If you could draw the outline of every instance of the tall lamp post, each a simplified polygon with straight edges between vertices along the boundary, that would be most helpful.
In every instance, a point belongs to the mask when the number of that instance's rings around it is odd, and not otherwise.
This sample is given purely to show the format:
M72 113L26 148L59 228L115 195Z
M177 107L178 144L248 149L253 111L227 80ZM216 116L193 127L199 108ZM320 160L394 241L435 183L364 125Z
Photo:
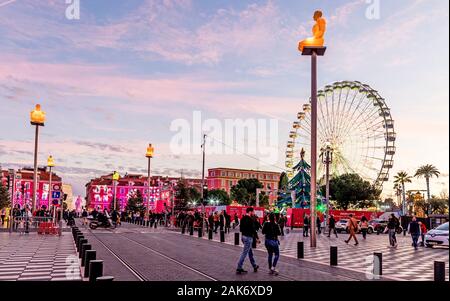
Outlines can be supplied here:
M326 146L321 149L321 155L323 164L325 164L326 170L326 175L325 173L326 181L326 208L325 221L326 229L328 226L328 220L330 213L330 193L329 189L330 175L330 164L332 163L333 149L330 142L328 140L325 145Z
M113 174L112 178L113 180L113 209L116 210L116 193L116 189L118 181L120 178L120 176L118 172L114 171Z
M150 197L151 175L151 158L153 158L154 150L154 148L151 143L147 148L146 154L146 158L148 158L148 167L147 172L148 170L148 188L147 193L148 191L147 198L147 208L146 212L147 216L149 216L150 210L150 206L149 208L150 202Z
M30 114L30 121L31 125L35 126L35 135L34 158L34 171L33 180L34 184L33 185L32 206L32 210L35 211L36 207L36 203L37 187L38 183L37 178L37 164L38 144L39 128L40 126L44 126L46 116L45 112L41 111L41 107L40 104L36 104L35 108Z
M50 155L47 160L47 166L49 169L49 183L48 202L48 208L50 211L50 207L52 198L52 169L55 165L53 157ZM53 207L53 223L55 223L56 219L56 209L54 205Z
M299 51L305 56L311 56L311 182L311 194L310 198L311 218L311 241L310 245L313 249L317 246L316 233L316 218L317 174L317 112L318 108L317 99L317 56L324 56L326 49L324 46L324 38L326 30L326 22L321 11L316 11L313 17L316 22L313 28L314 37L304 40L299 43Z

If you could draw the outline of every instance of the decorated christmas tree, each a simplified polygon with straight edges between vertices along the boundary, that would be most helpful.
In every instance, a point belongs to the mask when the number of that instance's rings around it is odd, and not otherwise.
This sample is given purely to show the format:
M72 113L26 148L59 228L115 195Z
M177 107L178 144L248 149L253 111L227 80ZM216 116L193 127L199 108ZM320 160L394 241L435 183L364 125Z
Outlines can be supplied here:
M278 202L278 206L281 207L286 206L296 208L303 208L305 209L310 208L311 179L310 172L311 167L304 158L305 154L304 149L302 149L300 155L301 155L301 159L298 164L294 168L295 175L289 182L288 189L292 192L290 195L286 195L283 199ZM321 206L322 201L322 197L318 190L317 197L317 203L318 207ZM295 190L295 196L294 207L292 204L292 196L294 193Z

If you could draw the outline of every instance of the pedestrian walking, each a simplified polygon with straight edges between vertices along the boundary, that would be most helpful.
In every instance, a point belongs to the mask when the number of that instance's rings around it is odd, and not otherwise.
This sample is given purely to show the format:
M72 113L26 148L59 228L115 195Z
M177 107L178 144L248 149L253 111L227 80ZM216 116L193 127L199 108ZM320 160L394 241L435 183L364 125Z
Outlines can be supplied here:
M415 216L414 216L409 224L408 228L408 232L411 236L413 242L413 246L417 251L418 247L418 240L421 234L421 228Z
M220 231L224 231L225 223L225 218L224 213L225 215L224 211L222 211L219 216L219 223Z
M319 216L317 216L316 220L316 224L319 236L321 233L321 221Z
M361 219L361 232L364 240L366 240L367 235L368 231L369 224L367 219L364 215Z
M421 241L420 246L425 246L425 235L427 232L428 231L426 225L424 223L420 222L419 223L421 231Z
M396 232L399 227L399 221L397 217L393 214L392 213L390 218L389 218L387 226L385 232L388 232L389 236L389 238L390 246L396 248L397 246Z
M337 232L335 226L336 222L334 216L332 215L330 215L329 222L329 232L328 237L332 236L331 235L331 232L334 231L334 233L336 236L337 239L338 237Z
M353 214L350 214L349 216L350 218L347 223L347 227L349 230L350 235L348 239L344 241L348 244L352 238L355 240L355 245L356 247L359 243L357 239L356 234L358 230L358 226L357 221L353 216Z
M226 233L230 233L231 225L231 216L225 211L224 210L225 226L225 231Z
M85 208L83 208L82 215L83 221L83 225L87 225L88 224L87 219L88 214Z
M309 237L308 233L309 229L309 217L310 216L306 215L304 217L303 233L303 237Z
M220 222L220 218L218 212L215 212L214 215L214 233L217 233L217 229L219 228Z
M281 229L275 220L275 214L271 213L268 217L270 219L263 224L262 232L265 236L265 246L267 250L268 254L268 260L269 270L270 270L269 274L274 275L280 274L276 268L279 258L280 254L279 247L280 243L278 237L282 233ZM282 216L279 217L283 218Z
M253 266L254 272L257 272L259 267L256 263L253 254L252 248L253 240L256 234L256 230L255 230L253 217L254 215L254 210L251 206L246 209L246 215L243 216L240 222L240 231L242 234L242 238L241 240L244 246L239 260L237 266L236 273L239 274L247 273L247 271L243 269L243 265L246 258L248 255L251 265Z
M6 208L2 208L1 211L1 215L0 213L1 217L1 223L4 224L5 222L6 212Z
M286 224L286 219L284 215L280 214L279 216L278 225L280 229L281 235L282 236L286 235L284 233L284 228ZM270 222L270 217L272 213L270 214L269 215L269 220Z
M235 227L239 225L239 218L236 212L234 215L234 220L233 229L235 229Z

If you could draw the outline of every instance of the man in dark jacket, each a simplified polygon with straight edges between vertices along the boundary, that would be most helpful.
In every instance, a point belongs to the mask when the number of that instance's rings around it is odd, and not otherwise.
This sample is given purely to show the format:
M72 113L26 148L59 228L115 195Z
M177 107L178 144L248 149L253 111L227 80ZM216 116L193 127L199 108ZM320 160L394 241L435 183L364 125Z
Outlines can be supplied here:
M420 226L416 219L416 217L413 217L411 223L410 222L408 231L411 235L413 243L413 245L416 251L418 248L418 240L420 236L421 232Z
M305 215L304 219L303 236L304 237L309 237L308 233L309 229L309 219L308 215Z
M400 224L398 218L393 214L391 214L391 216L389 219L387 226L389 236L390 246L395 248L397 247L396 232L399 227Z
M246 211L246 215L241 218L240 225L240 231L242 234L242 242L244 246L242 253L238 262L236 273L239 274L248 273L243 269L243 265L246 258L248 256L251 263L255 272L257 272L259 267L256 262L253 256L252 247L253 239L257 234L255 228L255 224L253 218L254 214L254 210L252 207L248 207Z
M336 236L337 239L338 237L337 232L335 226L336 221L335 220L333 215L331 215L329 219L329 223L328 228L329 226L329 232L328 237L332 236L331 235L331 232L334 231L334 233Z

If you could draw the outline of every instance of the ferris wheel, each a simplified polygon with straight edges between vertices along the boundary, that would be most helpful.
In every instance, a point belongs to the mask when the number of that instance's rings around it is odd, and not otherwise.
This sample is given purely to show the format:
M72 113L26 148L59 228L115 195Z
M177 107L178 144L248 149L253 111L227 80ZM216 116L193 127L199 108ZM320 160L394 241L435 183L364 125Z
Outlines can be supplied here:
M383 183L389 180L389 171L394 165L393 158L396 152L396 134L390 110L385 101L377 92L369 86L356 81L344 81L328 85L322 90L318 91L318 116L317 131L318 155L321 149L327 145L331 146L333 153L333 158L330 167L330 175L338 175L349 173L357 173L364 179L375 185L378 189L382 189ZM297 116L297 120L293 123L287 144L286 157L287 176L291 179L294 175L293 167L300 161L300 153L303 148L306 152L306 157L310 155L311 137L311 103L305 103ZM319 181L324 179L325 167L320 156L318 156L317 169L317 176Z

